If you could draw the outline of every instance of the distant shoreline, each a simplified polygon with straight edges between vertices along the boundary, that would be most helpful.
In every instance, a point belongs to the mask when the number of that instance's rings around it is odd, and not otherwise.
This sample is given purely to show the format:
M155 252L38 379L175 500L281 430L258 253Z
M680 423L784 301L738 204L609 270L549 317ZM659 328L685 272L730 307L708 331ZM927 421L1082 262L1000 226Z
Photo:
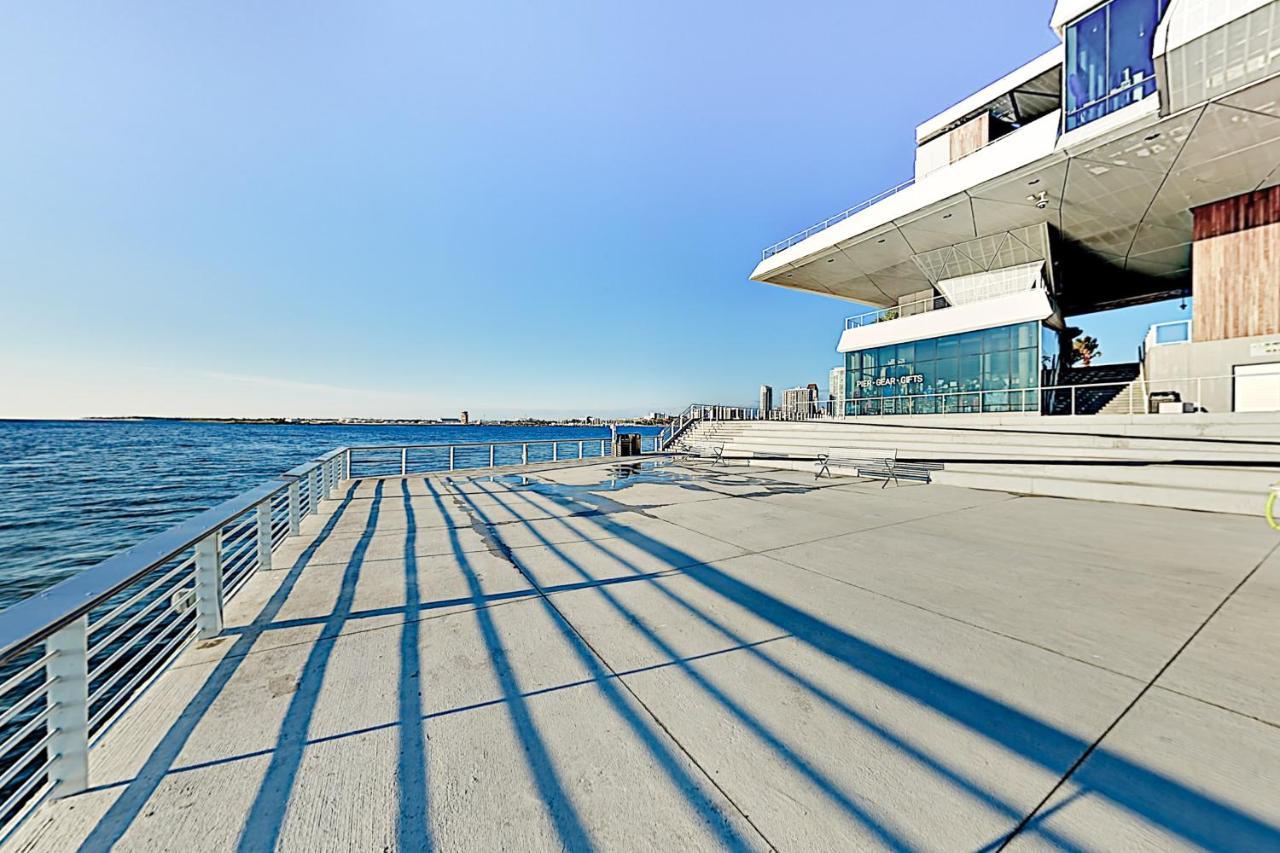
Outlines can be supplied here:
M602 427L613 425L652 426L665 426L669 421L665 419L634 418L628 419L593 419L589 421L581 419L567 419L563 420L530 418L506 420L477 420L464 423L456 419L420 419L416 420L376 419L275 418L160 417L156 416L89 416L77 420L92 422L154 423L201 423L251 425L310 425L350 427L367 426L373 427L404 426L422 427L426 426L465 427L517 426Z

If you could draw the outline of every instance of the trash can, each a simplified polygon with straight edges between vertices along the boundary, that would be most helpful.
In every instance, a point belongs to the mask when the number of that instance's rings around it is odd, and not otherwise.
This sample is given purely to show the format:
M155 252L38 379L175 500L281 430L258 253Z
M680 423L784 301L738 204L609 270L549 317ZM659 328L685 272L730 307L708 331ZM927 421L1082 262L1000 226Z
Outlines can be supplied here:
M641 434L620 434L615 435L614 444L614 456L637 456L641 455Z
M1159 414L1161 411L1161 403L1181 403L1181 396L1179 392L1175 391L1157 391L1149 393L1149 414Z

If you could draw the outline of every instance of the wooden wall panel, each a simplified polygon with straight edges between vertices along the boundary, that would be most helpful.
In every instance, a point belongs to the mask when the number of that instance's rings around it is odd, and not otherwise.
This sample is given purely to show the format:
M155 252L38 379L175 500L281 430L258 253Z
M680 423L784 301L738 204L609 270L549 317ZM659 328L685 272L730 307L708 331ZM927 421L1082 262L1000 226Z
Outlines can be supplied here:
M1280 223L1280 185L1269 189L1246 194L1199 207L1194 209L1194 240L1203 240L1277 223Z
M1196 341L1220 340L1261 335L1280 334L1280 224L1271 224L1198 240L1193 247L1193 336Z
M984 113L950 132L950 159L953 163L981 149L991 141L991 118L989 113Z

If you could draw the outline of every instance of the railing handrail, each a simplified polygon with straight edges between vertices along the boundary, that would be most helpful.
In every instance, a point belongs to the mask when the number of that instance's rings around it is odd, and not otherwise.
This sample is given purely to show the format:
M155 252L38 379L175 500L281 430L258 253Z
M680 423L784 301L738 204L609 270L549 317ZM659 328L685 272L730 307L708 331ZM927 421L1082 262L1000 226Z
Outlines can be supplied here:
M45 638L94 608L153 569L266 500L273 497L320 466L350 451L469 448L605 441L606 437L594 436L582 438L542 438L518 441L366 445L341 446L313 458L145 539L110 557L78 572L70 577L13 604L0 613L0 662L8 658L13 652Z
M762 250L762 261L767 259L840 222L916 184L936 172L930 172L918 178L914 177L871 198L828 218ZM1010 138L1020 131L1040 121L1056 114L1055 125L1061 126L1065 121L1065 112L1058 108L1051 112L1000 136L988 140L977 148L964 156L970 156ZM940 172L955 164L958 160L934 171Z
M450 443L383 444L375 445L352 445L342 449L352 451L365 451L414 449L449 448L468 448L498 446L516 446L558 443L569 443L581 441L590 442L598 442L602 440L608 440L609 436L590 436L586 437L556 438L543 438L509 441Z
M861 202L814 225L768 247L762 251L762 260L766 260L774 255L835 224L849 218L853 215L914 185L916 181L914 177L898 185L882 192L871 198Z
M846 330L880 322L882 318L890 314L898 314L892 319L901 319L903 311L927 304L934 305L933 310L941 310L958 306L946 294L938 293L930 296L847 317L844 322ZM976 298L969 299L958 304L964 305L1002 297L1031 290L1045 290L1045 284L1042 277L1033 282L1029 288L1022 284L1003 282L987 286L976 292L982 294ZM975 291L967 291L966 296L974 295ZM915 312L906 316L915 316L923 312ZM1035 263L1025 266L1034 267ZM939 301L944 304L938 306Z

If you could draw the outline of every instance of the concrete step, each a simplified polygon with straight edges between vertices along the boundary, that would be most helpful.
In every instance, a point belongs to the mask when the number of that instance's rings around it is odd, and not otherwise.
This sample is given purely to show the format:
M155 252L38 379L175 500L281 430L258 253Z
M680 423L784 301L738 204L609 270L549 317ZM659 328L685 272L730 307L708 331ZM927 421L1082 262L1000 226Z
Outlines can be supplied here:
M1200 445L1118 446L1057 445L1046 442L998 442L932 438L928 441L903 437L892 441L881 437L815 437L735 435L706 433L699 440L724 446L726 455L776 455L780 454L813 455L835 448L896 451L902 456L921 459L945 460L982 459L1019 461L1024 460L1086 460L1128 462L1249 462L1280 465L1280 455L1268 448L1243 445L1224 447L1205 447Z
M1253 438L1274 441L1280 438L1280 413L1239 413L1223 414L1205 413L1170 415L1129 414L1125 413L1072 417L1044 417L1022 414L989 414L977 415L866 417L806 422L808 426L840 426L853 424L866 427L897 428L912 426L936 429L998 429L1002 431L1051 431L1065 433L1133 435L1151 437ZM770 421L769 425L786 425L786 422ZM724 425L749 423L745 422L718 422Z
M1124 436L1091 434L1081 431L929 428L917 427L863 427L846 423L710 422L697 425L688 435L689 440L724 444L726 456L815 456L834 447L897 450L900 456L951 460L933 477L936 483L1025 494L1139 504L1257 516L1261 516L1271 484L1280 480L1280 446L1246 440L1201 441L1189 436ZM812 470L812 462L770 460L770 466ZM1212 464L1227 461L1263 463L1263 467ZM1205 463L1197 465L1166 464L1173 459ZM1085 460L1101 464L1069 464ZM1002 462L1010 458L1029 462Z
M1035 470L1041 466L1010 466L999 468L992 466L965 466L962 470L951 468L936 473L933 481L937 483L976 489L1005 491L1011 493L1157 506L1262 517L1268 492L1265 486L1260 490L1193 487L1148 481L1158 479L1150 472L1125 480L1122 470L1114 473L1115 479L1102 476L1100 471L1080 472L1079 477L1062 470ZM1273 479L1280 479L1280 471L1275 471Z

